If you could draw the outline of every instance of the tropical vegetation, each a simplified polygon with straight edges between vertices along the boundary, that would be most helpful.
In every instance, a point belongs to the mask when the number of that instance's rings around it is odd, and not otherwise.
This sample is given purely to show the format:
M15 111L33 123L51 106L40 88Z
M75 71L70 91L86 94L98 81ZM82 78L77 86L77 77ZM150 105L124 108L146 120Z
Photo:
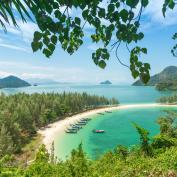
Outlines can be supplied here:
M168 96L164 96L158 99L157 102L161 103L170 104L177 104L177 96L175 93L174 95Z
M158 119L157 122L160 128L160 133L154 137L150 137L148 131L134 123L133 125L136 129L140 137L140 145L129 148L119 145L114 150L107 153L100 158L94 161L89 159L83 151L82 146L83 145L79 145L78 149L72 151L71 157L64 161L57 160L54 156L54 150L53 145L50 155L43 144L36 155L35 161L29 166L25 166L20 167L13 165L12 160L9 156L2 157L0 163L0 176L17 177L84 177L133 177L173 177L177 177L177 125L176 121L177 115L177 111L166 111L166 114Z
M22 93L6 96L8 95L2 94L0 96L0 157L2 157L6 154L12 154L21 153L22 147L30 141L34 135L36 135L38 129L47 125L52 122L58 120L63 119L67 116L91 109L92 109L109 105L118 104L118 101L114 98L109 100L104 97L101 97L93 95L92 96L85 93L81 94L77 93L65 93L60 94L56 93L39 94L37 93L29 95L29 94Z
M160 91L176 91L177 89L177 82L166 82L162 83L159 83L156 85L156 89Z

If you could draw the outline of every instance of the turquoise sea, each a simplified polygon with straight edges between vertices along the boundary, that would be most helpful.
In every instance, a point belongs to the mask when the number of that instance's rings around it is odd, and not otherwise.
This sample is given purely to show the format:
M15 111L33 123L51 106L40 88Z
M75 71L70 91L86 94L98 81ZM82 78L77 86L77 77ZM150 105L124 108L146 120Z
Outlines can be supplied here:
M32 93L39 92L37 93L50 92L55 92L60 93L64 91L67 92L86 92L91 94L102 95L109 98L113 97L117 98L120 102L121 104L138 103L150 103L154 102L161 96L165 95L169 95L172 93L170 92L159 92L152 87L147 87L141 86L135 87L137 86L129 86L109 85L102 85L76 84L57 84L53 85L40 85L36 87L35 86L20 88L14 88L1 89L0 91L5 93L8 94L14 94L20 92Z
M95 159L104 153L115 148L119 144L129 147L133 146L138 144L139 140L138 134L132 124L134 122L147 129L150 131L150 135L153 136L159 132L159 127L156 123L157 118L165 113L163 112L164 108L137 108L115 111L111 113L106 113L103 115L94 115L92 120L77 134L72 135L63 133L63 135L56 136L55 143L55 153L59 158L64 159L68 156L73 148L75 148L82 142L84 150L90 159ZM102 95L108 98L114 97L118 99L121 104L130 104L149 103L153 103L162 96L172 95L172 92L159 92L154 89L154 87L145 87L141 86L137 87L133 86L103 85L95 85L63 84L57 84L55 85L42 85L35 87L33 86L24 88L10 89L1 89L1 92L8 94L14 94L20 92L32 93L55 92L61 93L62 92L86 92L91 94ZM104 129L106 132L103 134L95 134L91 131L94 129Z

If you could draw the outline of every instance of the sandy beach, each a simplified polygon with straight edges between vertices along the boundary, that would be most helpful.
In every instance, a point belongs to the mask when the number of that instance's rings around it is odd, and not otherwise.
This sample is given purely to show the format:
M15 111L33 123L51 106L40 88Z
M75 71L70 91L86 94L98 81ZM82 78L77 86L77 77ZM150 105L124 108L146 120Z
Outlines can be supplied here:
M81 118L85 118L95 114L107 111L119 110L133 108L159 107L176 107L177 109L177 105L169 105L154 103L152 104L136 104L122 105L110 107L96 109L87 111L70 117L68 117L62 120L60 120L54 123L48 125L48 127L44 129L39 130L39 131L37 132L41 134L43 138L43 142L42 143L46 145L47 150L50 152L51 147L52 143L55 139L56 136L60 134L63 134L66 128L71 124L81 119Z

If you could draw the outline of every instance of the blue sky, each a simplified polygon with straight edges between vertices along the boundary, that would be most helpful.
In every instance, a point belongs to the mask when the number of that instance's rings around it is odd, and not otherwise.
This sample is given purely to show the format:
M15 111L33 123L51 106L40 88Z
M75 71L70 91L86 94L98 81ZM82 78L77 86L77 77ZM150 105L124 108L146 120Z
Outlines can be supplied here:
M114 51L113 52L105 70L101 69L94 64L91 58L92 53L99 45L92 44L89 39L88 36L91 30L89 26L86 26L86 35L84 44L76 53L71 56L64 52L59 45L51 58L47 59L41 52L33 53L30 47L30 42L32 41L33 33L38 27L32 22L24 24L19 20L19 25L20 29L17 29L12 26L8 26L8 33L4 35L3 31L0 31L0 78L9 75L15 75L24 79L35 78L41 78L50 79L62 82L76 82L97 83L104 80L111 80L113 83L124 84L133 82L130 71L119 64L116 59ZM142 25L141 28L145 34L145 38L140 44L144 47L148 47L148 55L141 60L151 63L151 74L154 74L160 71L165 67L171 65L177 66L177 59L172 56L170 52L171 48L175 43L171 38L174 33L177 32L177 8L172 12L168 11L166 19L163 18L161 10L163 0L152 0L147 9L143 11ZM120 53L121 58L125 63L129 64L128 52L121 46Z

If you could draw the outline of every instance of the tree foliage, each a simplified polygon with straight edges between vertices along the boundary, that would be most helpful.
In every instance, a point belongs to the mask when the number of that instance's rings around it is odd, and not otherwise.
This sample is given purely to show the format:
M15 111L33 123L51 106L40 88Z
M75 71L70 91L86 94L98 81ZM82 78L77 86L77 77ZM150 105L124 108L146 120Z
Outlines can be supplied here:
M84 38L85 32L84 27L88 24L92 29L92 33L90 37L93 43L100 43L102 46L92 53L92 58L95 64L104 69L108 60L110 59L110 54L113 49L120 64L129 68L134 78L140 77L141 80L145 83L149 82L150 76L149 72L151 66L147 63L140 62L140 53L147 54L147 49L138 46L137 42L144 38L144 34L140 31L141 19L143 9L147 7L149 3L149 0L112 0L108 1L98 0L91 1L83 0L79 1L49 0L51 1L43 0L7 0L9 1L1 0L0 7L0 23L3 29L6 29L7 23L18 26L16 14L17 11L23 22L27 22L27 17L36 22L39 28L39 30L34 33L34 38L31 45L34 52L41 50L46 57L50 57L54 52L58 43L59 43L64 50L71 55L80 48L80 47L84 42ZM121 61L118 50L121 44L125 44L127 50L130 55L130 64L126 64ZM164 0L162 11L164 18L167 10L168 9L173 10L176 4L176 0ZM173 56L177 56L176 52L177 46L176 44L171 51ZM176 40L177 34L175 33L172 39ZM131 50L129 46L131 44L134 46ZM75 12L76 14L70 14L70 12ZM139 13L135 11L139 8Z
M46 57L50 57L54 52L59 43L64 50L71 55L80 48L80 47L84 42L84 36L86 31L84 29L87 24L92 28L90 36L93 43L100 43L102 46L92 53L92 58L95 64L102 68L105 68L107 62L110 58L111 51L115 50L116 57L120 63L130 69L134 78L140 77L143 82L147 83L149 79L149 75L150 65L147 63L140 62L140 53L147 54L147 49L140 47L137 43L144 38L144 34L140 31L141 19L143 9L147 7L149 3L149 0L114 0L106 1L100 0L88 1L84 0L78 1L48 0L23 0L22 2L19 0L10 0L6 1L2 1L0 7L0 16L2 17L3 21L1 19L1 26L5 28L6 24L4 21L10 23L11 20L16 27L17 24L14 9L11 7L14 7L23 21L25 22L27 17L32 18L37 23L39 30L34 33L34 38L31 45L34 52L41 50ZM121 61L118 50L121 44L125 44L127 50L130 55L130 64L126 64ZM166 11L168 8L173 9L175 5L175 0L165 0L162 10L164 17ZM131 44L134 46L131 50L129 46ZM176 35L174 35L173 39L176 39ZM71 13L69 12L74 12L77 14ZM175 47L172 54L174 54ZM138 7L139 9L137 14Z
M84 41L83 38L85 33L84 26L88 23L92 27L94 32L90 36L93 43L101 42L102 47L98 48L93 54L92 52L92 58L95 64L102 68L106 68L106 63L110 58L110 52L114 49L116 50L116 55L118 60L122 64L121 60L118 56L118 50L121 43L125 43L128 49L129 44L134 42L136 43L144 37L143 33L139 32L140 20L143 7L144 9L148 4L148 0L138 0L134 1L128 0L127 1L123 0L118 1L116 0L112 0L106 3L104 7L101 6L102 0L88 1L82 0L84 1L51 1L45 4L43 1L38 1L37 5L32 7L32 11L35 16L35 18L40 30L34 33L34 39L32 43L32 47L34 52L38 50L42 50L46 57L50 57L53 53L57 44L60 43L62 48L66 51L71 55L76 51L77 51ZM137 45L130 53L131 66L130 67L124 64L123 65L128 67L131 71L134 78L140 77L146 84L149 79L149 73L150 67L147 63L143 63L139 61L139 57L140 52L147 53L147 49L141 49ZM75 9L82 14L79 17L78 15L74 16L70 15L69 11ZM137 16L134 11L140 3L140 11ZM64 7L64 13L60 10ZM111 51L110 50L111 42L112 44ZM113 40L114 37L117 40Z
M72 93L54 94L55 93L47 94L33 94L29 95L24 93L19 93L19 94L7 96L3 94L0 95L0 157L6 154L19 153L24 145L29 142L34 135L35 135L38 128L43 127L55 121L80 112L95 108L114 104L118 104L118 101L114 99L107 99L104 97L100 97L92 95L92 96L85 93L81 94L76 93Z
M146 155L148 156L152 156L153 152L152 153L152 148L149 141L150 141L149 134L149 132L145 129L141 127L135 123L133 124L137 131L140 136L140 146L141 150L146 157Z
M157 100L157 102L161 103L170 104L176 104L177 102L177 96L175 93L174 95L168 96L164 96Z

